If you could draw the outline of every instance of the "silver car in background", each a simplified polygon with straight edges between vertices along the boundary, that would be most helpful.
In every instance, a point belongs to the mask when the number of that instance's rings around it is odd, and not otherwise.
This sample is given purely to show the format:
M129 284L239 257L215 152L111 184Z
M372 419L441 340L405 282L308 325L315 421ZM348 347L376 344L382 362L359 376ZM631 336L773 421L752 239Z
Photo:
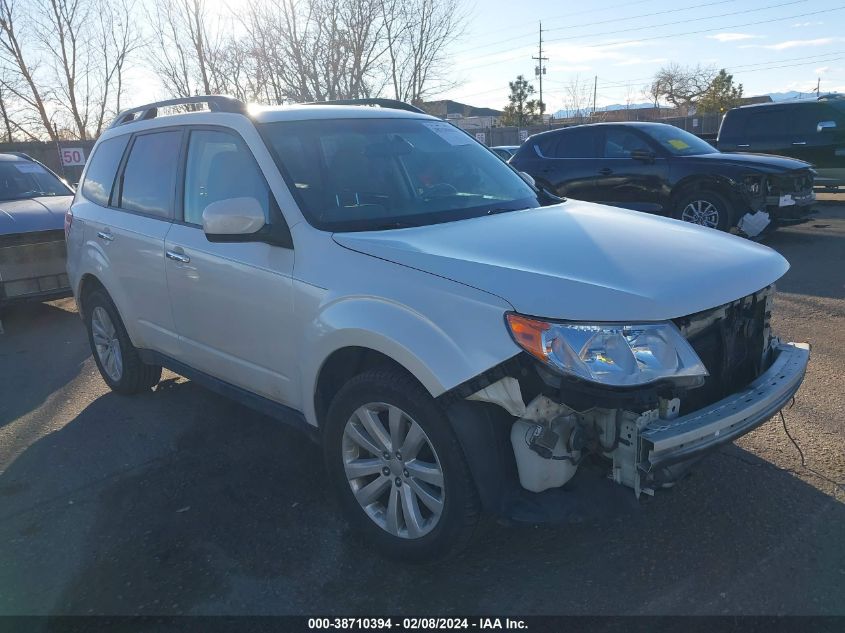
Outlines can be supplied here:
M66 252L64 230L64 217L73 199L73 190L44 165L24 155L16 154L0 154L0 306L19 301L41 301L71 295L66 269Z

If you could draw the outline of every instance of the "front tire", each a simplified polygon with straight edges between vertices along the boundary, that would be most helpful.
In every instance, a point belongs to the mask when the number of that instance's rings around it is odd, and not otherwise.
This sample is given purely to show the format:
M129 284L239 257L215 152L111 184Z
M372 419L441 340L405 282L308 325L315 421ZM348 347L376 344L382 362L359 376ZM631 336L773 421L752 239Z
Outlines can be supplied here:
M728 232L734 223L732 205L725 197L714 191L706 189L699 189L680 197L676 202L673 217L680 220Z
M458 553L469 541L479 520L480 506L475 488L460 446L444 414L431 396L409 376L396 369L370 370L354 378L341 388L330 405L324 427L324 454L329 475L351 524L370 543L386 556L415 562L434 561Z
M94 290L84 300L85 318L92 354L102 377L112 391L128 395L148 391L158 383L161 377L162 370L161 366L145 364L140 358L138 351L132 344L118 312L109 296L103 290Z

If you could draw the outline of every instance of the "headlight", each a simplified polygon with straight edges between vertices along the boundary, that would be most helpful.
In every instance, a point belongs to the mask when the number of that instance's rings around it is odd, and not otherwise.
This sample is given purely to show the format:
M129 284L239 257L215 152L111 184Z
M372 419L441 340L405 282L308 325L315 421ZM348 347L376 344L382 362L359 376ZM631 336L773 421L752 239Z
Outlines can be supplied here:
M764 177L755 175L744 177L744 185L747 192L754 196L759 196L763 191L763 183Z
M626 387L643 385L664 379L680 379L684 382L698 384L708 373L702 362L672 322L636 324L597 324L573 322L563 323L547 322L508 312L506 319L510 331L517 344L535 357L562 373L609 386Z

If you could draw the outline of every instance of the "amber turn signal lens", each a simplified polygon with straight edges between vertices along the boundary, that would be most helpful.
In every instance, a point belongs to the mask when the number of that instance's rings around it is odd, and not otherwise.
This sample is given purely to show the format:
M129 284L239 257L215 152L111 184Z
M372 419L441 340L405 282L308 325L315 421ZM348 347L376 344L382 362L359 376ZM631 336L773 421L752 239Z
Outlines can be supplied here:
M506 319L510 330L516 342L524 349L536 357L542 360L547 360L548 352L545 347L543 339L543 333L550 329L551 325L548 323L532 319L516 314L511 313L506 315Z

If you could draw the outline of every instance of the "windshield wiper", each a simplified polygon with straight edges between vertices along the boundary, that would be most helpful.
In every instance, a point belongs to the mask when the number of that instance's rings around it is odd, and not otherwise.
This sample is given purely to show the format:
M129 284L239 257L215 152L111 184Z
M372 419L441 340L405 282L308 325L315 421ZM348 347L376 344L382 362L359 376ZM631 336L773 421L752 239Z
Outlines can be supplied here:
M422 226L418 224L400 221L389 221L370 227L361 230L385 230L407 228L412 228Z
M494 215L508 212L526 210L534 207L527 207L525 208L494 208L486 211L485 215Z

